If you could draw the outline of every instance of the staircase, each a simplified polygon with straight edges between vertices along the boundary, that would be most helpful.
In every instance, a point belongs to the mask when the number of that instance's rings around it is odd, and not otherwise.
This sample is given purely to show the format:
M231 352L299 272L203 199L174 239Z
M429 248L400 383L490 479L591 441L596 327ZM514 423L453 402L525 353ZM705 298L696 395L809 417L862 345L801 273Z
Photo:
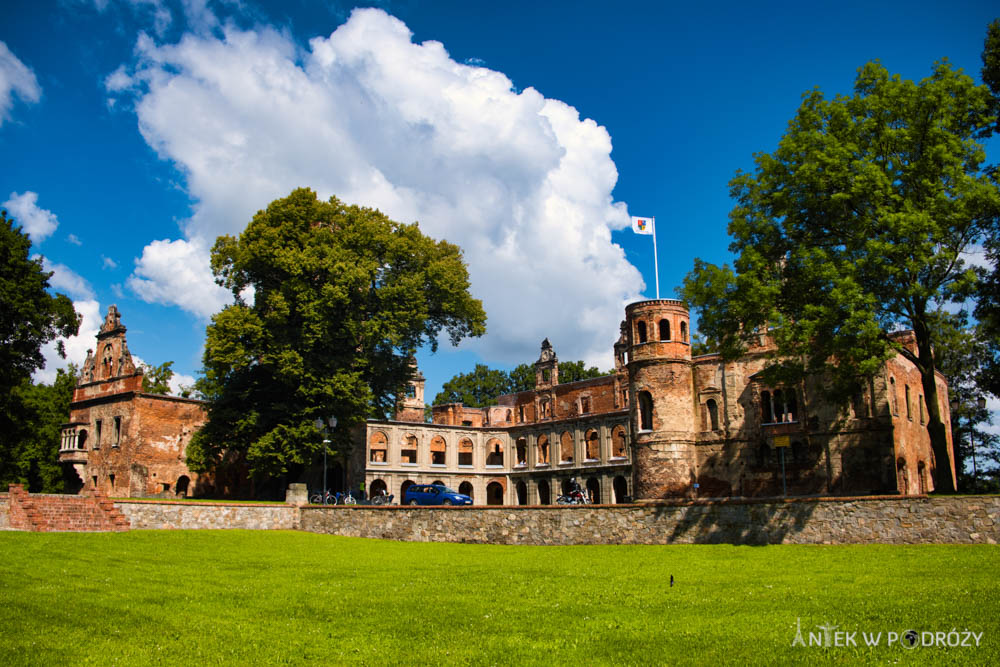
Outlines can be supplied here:
M129 530L130 524L127 518L117 509L109 498L97 493L90 496L76 495L30 494L24 490L22 485L16 484L9 487L9 505L10 527L14 529L41 532L62 531L85 532L119 532Z

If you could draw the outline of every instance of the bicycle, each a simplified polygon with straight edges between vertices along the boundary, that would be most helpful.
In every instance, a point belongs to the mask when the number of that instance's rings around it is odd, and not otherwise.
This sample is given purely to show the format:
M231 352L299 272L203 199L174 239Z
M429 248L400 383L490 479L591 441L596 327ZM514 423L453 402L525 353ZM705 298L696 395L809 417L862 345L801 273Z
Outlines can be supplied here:
M336 499L334 503L344 505L356 505L357 501L352 495L349 489L345 495L339 492L336 495Z
M371 505L390 505L394 499L394 495L388 494L383 490L382 492L372 496L371 501Z
M311 504L332 505L337 503L336 496L331 491L327 490L324 498L324 492L320 491L315 492L309 496L309 501Z

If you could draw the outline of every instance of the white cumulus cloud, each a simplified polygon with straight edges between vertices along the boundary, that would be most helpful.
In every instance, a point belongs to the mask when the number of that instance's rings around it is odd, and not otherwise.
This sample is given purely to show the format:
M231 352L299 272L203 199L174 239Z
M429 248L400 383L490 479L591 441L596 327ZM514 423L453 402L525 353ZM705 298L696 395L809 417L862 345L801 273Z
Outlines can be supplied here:
M517 93L504 73L454 61L439 42L414 43L408 27L379 9L358 10L330 36L313 38L305 50L274 29L243 31L230 26L219 33L186 34L178 43L161 45L143 34L137 42L137 61L108 82L111 88L130 80L141 134L160 155L178 166L196 203L181 240L155 242L146 248L127 284L146 300L174 304L205 317L216 310L226 297L211 279L206 256L217 234L239 234L255 211L298 186L312 186L323 198L334 194L347 202L376 207L403 223L418 220L425 233L460 244L470 268L473 295L483 299L489 319L487 339L477 344L485 359L514 364L534 357L541 339L563 331L573 336L556 340L560 356L608 366L624 304L639 297L643 279L611 238L611 231L629 225L625 205L611 200L617 178L608 131L567 104L529 88Z
M66 293L71 298L82 300L91 300L95 298L93 290L88 282L81 276L65 265L52 262L38 254L32 256L32 260L41 258L43 265L43 269L48 272L52 272L48 282L54 291Z
M12 53L4 42L0 41L0 125L10 118L10 111L13 105L15 95L23 102L35 103L41 98L41 88L33 71L25 65Z
M31 238L34 243L39 243L53 233L58 226L57 216L50 211L37 206L38 196L36 192L27 191L22 194L13 191L8 200L0 206L7 211Z
M77 335L48 342L43 346L42 351L45 361L45 367L32 374L35 382L49 383L53 382L59 368L64 368L71 362L81 368L86 358L88 349L94 349L96 342L96 337L104 318L97 300L91 298L74 300L73 304L77 313L83 317ZM65 346L66 358L59 357L57 350L57 340L62 340Z
M151 243L144 248L142 256L136 260L136 267L126 284L145 301L153 303L171 303L206 319L219 310L231 299L228 291L216 285L207 262L208 250L197 242L159 240Z

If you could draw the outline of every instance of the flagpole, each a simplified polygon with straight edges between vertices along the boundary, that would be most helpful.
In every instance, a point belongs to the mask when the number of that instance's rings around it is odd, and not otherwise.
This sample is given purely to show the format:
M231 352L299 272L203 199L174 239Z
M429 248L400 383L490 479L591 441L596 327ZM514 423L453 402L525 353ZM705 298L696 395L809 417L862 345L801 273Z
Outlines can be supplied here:
M660 296L659 288L658 269L658 257L656 241L656 231L655 218L654 216L652 225L654 252L654 272L656 287L656 299L659 300Z

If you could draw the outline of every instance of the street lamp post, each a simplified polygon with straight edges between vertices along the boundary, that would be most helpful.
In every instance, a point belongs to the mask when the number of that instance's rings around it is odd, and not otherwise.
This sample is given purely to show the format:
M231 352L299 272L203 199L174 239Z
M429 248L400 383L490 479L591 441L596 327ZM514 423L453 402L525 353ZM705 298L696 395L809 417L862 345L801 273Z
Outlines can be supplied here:
M328 488L327 481L327 457L329 446L331 440L325 437L323 441L323 452L324 456L323 463L323 505L327 504L327 500L328 496L327 492ZM334 430L337 424L337 418L334 416L330 416L326 420L318 419L316 421L317 428L325 430L328 436Z

